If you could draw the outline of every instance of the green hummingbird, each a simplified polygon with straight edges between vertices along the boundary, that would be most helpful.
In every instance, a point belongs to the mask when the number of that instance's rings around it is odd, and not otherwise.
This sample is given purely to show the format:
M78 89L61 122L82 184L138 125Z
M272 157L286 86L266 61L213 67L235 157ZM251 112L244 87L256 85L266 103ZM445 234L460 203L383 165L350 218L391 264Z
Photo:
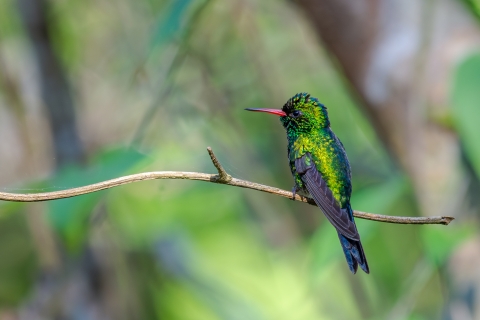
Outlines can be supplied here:
M351 171L349 162L343 145L331 129L326 107L308 93L299 93L288 100L281 109L259 109L247 108L248 111L264 112L280 116L280 121L286 130L288 143L288 155L290 168L295 182L292 191L294 195L299 191L311 196L337 231L350 271L355 274L359 264L364 272L369 273L369 268L354 220L353 213L350 203L352 189L351 184Z

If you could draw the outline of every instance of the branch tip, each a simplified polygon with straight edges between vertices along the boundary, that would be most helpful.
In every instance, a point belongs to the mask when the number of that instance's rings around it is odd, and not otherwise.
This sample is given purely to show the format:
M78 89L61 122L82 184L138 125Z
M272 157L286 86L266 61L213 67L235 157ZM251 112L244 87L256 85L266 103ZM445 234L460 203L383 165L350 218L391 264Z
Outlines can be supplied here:
M391 216L371 213L354 210L354 217L382 222L400 224L435 224L448 225L455 218L448 216L441 216L419 217L413 217Z
M444 216L443 218L442 216L443 220L442 224L444 225L448 225L456 218L448 216Z

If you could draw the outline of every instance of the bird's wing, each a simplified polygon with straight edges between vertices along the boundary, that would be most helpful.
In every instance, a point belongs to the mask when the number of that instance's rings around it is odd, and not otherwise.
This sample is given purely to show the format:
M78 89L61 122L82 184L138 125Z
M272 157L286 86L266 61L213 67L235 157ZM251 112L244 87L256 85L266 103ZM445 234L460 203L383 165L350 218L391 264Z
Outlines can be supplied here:
M300 157L295 160L295 167L296 171L301 177L308 191L327 218L337 230L342 235L352 240L359 241L360 238L354 222L350 220L347 210L341 209L332 192L327 185L321 174L317 169L309 152Z

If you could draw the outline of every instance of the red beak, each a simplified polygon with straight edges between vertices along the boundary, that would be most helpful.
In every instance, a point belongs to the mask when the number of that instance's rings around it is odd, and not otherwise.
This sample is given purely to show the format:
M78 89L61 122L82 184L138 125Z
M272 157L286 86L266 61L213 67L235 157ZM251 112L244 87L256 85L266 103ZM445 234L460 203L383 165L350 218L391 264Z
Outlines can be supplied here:
M263 112L273 114L279 116L286 116L286 113L283 111L279 109L262 109L248 108L244 110L258 112Z

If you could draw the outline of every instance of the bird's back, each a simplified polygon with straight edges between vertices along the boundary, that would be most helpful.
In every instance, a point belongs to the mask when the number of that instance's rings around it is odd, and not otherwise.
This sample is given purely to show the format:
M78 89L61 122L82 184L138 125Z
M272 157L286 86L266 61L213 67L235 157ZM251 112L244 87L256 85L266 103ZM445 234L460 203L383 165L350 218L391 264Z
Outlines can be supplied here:
M299 158L306 153L310 153L317 169L321 174L327 185L333 193L334 197L344 209L349 203L351 192L351 178L350 167L346 153L342 144L333 132L328 128L323 128L314 133L301 135L289 142L289 150L290 166L296 182L299 187L303 187L300 176L296 173L295 166L295 159Z

